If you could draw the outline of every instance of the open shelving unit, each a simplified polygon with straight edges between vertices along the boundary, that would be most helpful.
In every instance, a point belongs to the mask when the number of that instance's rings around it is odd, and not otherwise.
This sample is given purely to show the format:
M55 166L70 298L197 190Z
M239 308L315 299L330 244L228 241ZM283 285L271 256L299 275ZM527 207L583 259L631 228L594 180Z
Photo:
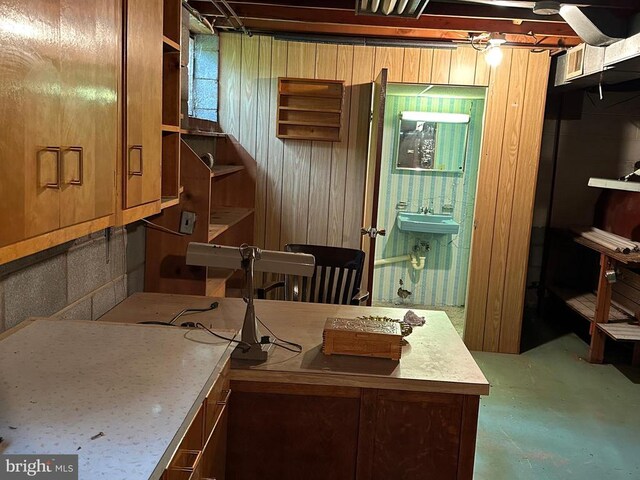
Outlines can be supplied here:
M182 4L180 0L164 0L163 9L163 59L162 82L162 163L161 208L165 209L175 205L179 202L180 190L180 144L181 138L180 129L181 107L180 101L181 89L181 26Z
M583 290L565 288L557 285L548 287L550 291L570 309L590 322L589 332L591 337L588 360L593 363L603 363L606 336L615 341L634 342L634 347L632 361L633 365L640 365L640 326L636 317L640 312L640 253L634 252L626 254L614 251L580 236L570 238L574 245L576 244L598 254L600 267L598 272L596 285L583 285ZM559 237L564 243L571 237Z
M293 139L337 142L341 140L342 122L342 113L344 94L344 81L291 78L280 77L278 87L277 137L283 139Z
M185 258L186 248L190 242L213 243L222 245L235 246L253 242L256 162L231 135L219 135L207 138L207 146L194 142L193 147L184 139L180 142L181 182L185 187L178 204L166 209L153 222L176 232L179 228L182 211L195 212L196 220L193 233L181 236L173 235L158 230L148 229L145 274L145 290L155 292L201 295L221 297L237 291L242 281L239 271L235 276L233 271L186 265ZM215 150L216 165L211 170L200 158L201 150Z

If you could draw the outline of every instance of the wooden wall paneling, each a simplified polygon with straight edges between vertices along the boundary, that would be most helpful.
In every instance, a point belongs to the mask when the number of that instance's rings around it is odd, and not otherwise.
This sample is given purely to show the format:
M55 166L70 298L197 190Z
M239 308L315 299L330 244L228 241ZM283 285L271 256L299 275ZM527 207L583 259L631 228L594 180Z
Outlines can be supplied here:
M405 48L404 51L403 70L402 75L402 82L409 83L418 83L419 80L420 66L421 49L417 48Z
M448 49L434 49L433 54L431 77L430 82L434 84L449 84L449 79L452 54L452 50Z
M464 335L465 343L470 350L482 350L484 337L489 271L491 263L492 240L498 184L498 175L501 157L502 144L511 66L512 50L505 49L503 61L500 66L492 68L487 96L487 102L479 171L474 214L474 226L467 291L466 312Z
M354 46L338 45L336 78L345 81L345 91L342 118L342 129L344 133L341 141L332 144L332 160L330 176L329 201L329 206L327 230L327 245L336 246L342 246L345 210L353 208L345 203L346 192L347 158L349 141L352 134L349 129L351 114L352 83L354 52Z
M403 82L404 48L390 47L375 47L375 63L372 81L377 76L383 68L387 68L389 72L388 77L388 82Z
M267 249L276 250L280 249L280 230L282 214L282 193L284 158L284 142L276 137L276 109L278 94L278 77L287 75L288 42L273 40L272 45L271 77L270 86L270 105L274 107L269 111L268 164L266 190L265 246Z
M418 83L431 83L431 76L433 61L433 49L420 49L420 65L418 79Z
M519 254L506 253L500 246L508 243L514 253L527 246L511 246L512 229L520 228L511 223L518 207L506 200L526 201L515 196L520 187L514 184L514 159L519 170L521 152L517 146L522 142L536 148L535 140L517 137L525 132L524 122L515 132L512 120L504 120L515 91L509 89L510 83L524 82L512 69L512 58L524 55L505 48L505 57L500 67L489 69L483 55L467 47L459 47L457 51L433 49L406 49L389 47L333 46L271 40L270 60L262 55L270 49L265 44L259 47L257 77L271 77L267 84L258 87L258 117L268 116L269 127L261 130L260 119L255 134L256 156L262 141L268 151L263 180L258 170L258 212L264 210L264 223L256 216L256 229L266 248L281 249L287 242L306 241L353 247L360 246L369 122L370 84L382 66L392 69L394 81L429 83L449 83L488 86L487 103L478 185L471 264L469 274L465 341L471 349L484 349L486 312L501 312L498 321L487 324L487 348L500 348L501 330L512 324L503 320L512 307L506 294L497 297L497 285L492 281L503 271L503 280L521 259ZM275 102L277 98L277 78L281 76L319 78L328 65L337 79L345 80L345 138L332 144L330 151L323 151L322 142L281 141L275 137ZM222 50L222 71L227 70L239 51ZM230 88L223 79L220 91L232 91L231 104L239 105L239 88ZM499 244L493 245L493 231L503 232ZM498 195L503 183L507 184L508 195L503 192L498 206ZM330 159L331 169L324 170L320 158ZM502 261L500 268L492 264L492 254ZM511 165L499 175L502 159ZM223 43L238 35L224 33ZM496 207L501 223L495 226ZM235 85L247 81L238 77ZM327 204L329 213L321 214ZM323 184L329 191L319 191ZM543 67L538 76L545 76ZM505 124L509 133L505 138ZM265 199L261 207L261 194Z
M258 88L257 82L258 76L260 44L260 36L254 36L250 37L242 34L241 38L242 45L240 87L240 96L241 100L239 114L239 129L238 133L234 135L241 143L251 156L255 157L255 153L257 134Z
M486 322L483 346L484 351L498 351L502 317L502 309L506 299L504 288L507 258L510 242L509 238L519 147L520 149L520 130L522 123L529 52L523 49L517 49L513 51L506 114L504 118L504 130L500 164L497 197L491 254L491 264L487 297Z
M374 47L355 46L353 60L351 100L349 119L349 135L347 151L347 161L345 187L345 207L342 240L342 246L350 248L359 248L361 240L360 229L362 225L367 156L370 105L371 99L371 83L374 77L374 62L375 52Z
M265 236L266 224L268 166L269 158L269 145L270 141L269 132L272 121L274 106L271 102L271 85L272 45L272 38L268 36L260 36L259 57L259 63L257 79L258 84L257 109L257 119L255 159L257 164L256 178L255 225L255 244L262 248L266 248L266 240Z
M476 52L476 61L474 81L474 85L481 86L488 86L490 77L491 69L489 65L485 59L485 55L481 52Z
M503 296L505 300L502 312L501 329L499 343L499 351L503 353L519 353L529 247L537 178L546 96L547 82L550 60L548 51L537 53L528 52L529 58L523 110L523 119L519 134L520 139L518 154L513 203L511 214L508 249Z
M449 83L457 85L470 85L474 84L475 76L477 51L473 47L459 46L451 52L451 60L449 78Z
M229 33L220 36L220 52L224 54L224 62L221 62L219 75L220 79L220 83L223 87L220 93L221 101L219 107L219 122L222 131L238 137L240 128L240 116L242 97L239 92L242 60L242 41L243 35Z
M283 179L282 214L285 221L281 222L280 250L288 243L305 243L307 239L310 181L311 141L291 140L285 140L284 149L284 170L287 174ZM289 42L287 60L287 77L314 78L316 57L316 44L311 43Z
M333 142L313 141L311 149L310 180L308 222L306 243L322 245L327 245L328 227L329 199L331 180ZM317 49L315 67L315 78L320 79L335 80L337 71L337 61L338 45L318 44Z

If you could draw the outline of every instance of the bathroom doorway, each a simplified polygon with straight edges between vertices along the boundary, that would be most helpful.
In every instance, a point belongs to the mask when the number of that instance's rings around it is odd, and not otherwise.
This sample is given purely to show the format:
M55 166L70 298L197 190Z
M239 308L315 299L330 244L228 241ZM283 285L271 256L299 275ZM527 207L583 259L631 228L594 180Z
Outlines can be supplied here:
M402 306L419 309L438 309L445 310L461 335L463 331L474 212L486 96L486 87L389 83L384 85L380 77L373 88L373 117L370 147L370 167L368 179L377 178L376 184L368 184L366 201L371 216L369 225L374 226L363 243L369 254L368 286L373 306ZM371 155L379 157L376 163L371 161Z

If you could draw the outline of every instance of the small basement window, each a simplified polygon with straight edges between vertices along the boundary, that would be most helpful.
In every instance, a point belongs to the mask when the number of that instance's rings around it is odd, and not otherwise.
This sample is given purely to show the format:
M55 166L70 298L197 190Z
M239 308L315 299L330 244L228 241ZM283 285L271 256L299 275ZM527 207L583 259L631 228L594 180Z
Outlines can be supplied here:
M188 77L188 117L217 122L218 120L218 91L219 69L219 36L208 34L190 34L189 38Z

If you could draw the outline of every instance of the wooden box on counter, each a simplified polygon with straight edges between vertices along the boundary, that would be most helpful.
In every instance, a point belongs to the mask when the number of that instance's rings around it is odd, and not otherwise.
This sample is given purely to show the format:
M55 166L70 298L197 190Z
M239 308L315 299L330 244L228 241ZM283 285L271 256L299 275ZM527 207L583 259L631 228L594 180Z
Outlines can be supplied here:
M402 344L401 326L395 322L361 318L350 319L344 318L328 318L325 324L323 332L323 354L328 355L337 354L386 358L394 360L399 360L401 356Z

